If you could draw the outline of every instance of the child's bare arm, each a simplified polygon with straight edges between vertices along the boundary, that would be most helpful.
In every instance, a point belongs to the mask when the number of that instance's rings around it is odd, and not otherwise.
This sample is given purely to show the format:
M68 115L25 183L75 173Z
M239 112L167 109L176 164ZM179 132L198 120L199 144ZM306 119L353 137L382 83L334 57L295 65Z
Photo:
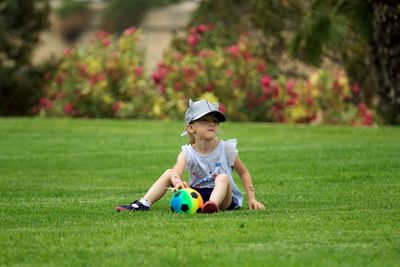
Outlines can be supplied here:
M177 161L173 168L172 167L171 176L171 183L174 187L174 191L178 190L182 188L186 188L189 187L187 183L184 181L181 178L185 169L186 163L186 158L183 152L179 152L181 153L178 155Z
M250 173L239 157L240 156L236 156L233 167L240 177L245 189L248 199L248 205L250 209L265 209L264 205L256 200L255 191L253 186L251 177Z

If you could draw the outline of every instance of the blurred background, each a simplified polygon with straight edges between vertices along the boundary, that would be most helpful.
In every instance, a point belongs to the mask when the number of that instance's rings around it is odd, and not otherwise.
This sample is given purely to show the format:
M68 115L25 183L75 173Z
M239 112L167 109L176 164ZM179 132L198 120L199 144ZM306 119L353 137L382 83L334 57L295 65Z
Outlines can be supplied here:
M398 1L360 0L232 0L196 1L174 0L94 0L90 1L58 0L0 0L0 116L168 119L182 119L189 98L204 98L221 103L221 109L232 119L238 121L257 121L289 123L373 125L400 123L400 74L399 70L400 36L400 5Z

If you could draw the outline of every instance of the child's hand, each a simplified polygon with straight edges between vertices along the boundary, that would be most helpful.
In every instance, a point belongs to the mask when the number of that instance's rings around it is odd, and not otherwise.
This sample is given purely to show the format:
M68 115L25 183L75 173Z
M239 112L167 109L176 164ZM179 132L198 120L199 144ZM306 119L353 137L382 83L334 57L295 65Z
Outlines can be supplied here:
M175 184L175 186L173 190L175 192L179 190L180 189L187 188L190 186L184 181L179 181L179 182Z
M249 209L265 209L265 206L261 203L259 202L255 199L249 199L248 201L248 205Z

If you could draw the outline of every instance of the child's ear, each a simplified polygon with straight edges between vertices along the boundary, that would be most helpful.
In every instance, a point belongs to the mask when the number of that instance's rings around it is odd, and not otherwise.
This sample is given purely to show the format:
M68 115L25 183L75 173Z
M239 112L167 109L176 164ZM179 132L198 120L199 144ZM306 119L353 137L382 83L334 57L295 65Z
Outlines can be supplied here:
M189 123L186 127L187 132L193 134L194 132L193 126L190 124Z

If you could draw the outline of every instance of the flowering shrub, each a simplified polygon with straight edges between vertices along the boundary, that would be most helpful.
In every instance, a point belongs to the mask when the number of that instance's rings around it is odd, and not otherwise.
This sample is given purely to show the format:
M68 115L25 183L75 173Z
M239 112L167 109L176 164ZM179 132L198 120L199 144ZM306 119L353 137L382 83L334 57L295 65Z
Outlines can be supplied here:
M200 25L190 29L186 41L186 46L169 50L152 76L160 95L153 107L156 117L161 118L169 117L176 119L182 118L188 98L204 98L222 103L221 108L231 120L241 120L304 123L345 123L371 125L373 121L373 114L364 103L355 103L359 100L360 88L356 85L350 85L345 74L339 70L333 74L323 70L314 71L307 80L293 80L283 76L274 78L269 75L266 63L252 52L255 46L247 36L241 36L236 44L227 47L207 48L203 39L212 27L204 25Z
M117 41L104 32L97 33L91 45L65 50L65 56L44 90L44 94L38 105L39 113L48 116L60 116L142 118L175 119L181 120L187 107L188 98L196 99L205 98L212 102L219 102L221 111L225 112L230 120L245 121L266 121L270 122L351 124L356 125L370 125L374 123L374 115L361 100L361 88L356 84L350 85L344 71L328 72L320 69L312 73L308 79L302 80L290 79L284 76L273 76L269 73L265 61L254 53L256 46L248 36L241 36L235 44L223 48L205 39L212 35L206 34L213 29L208 25L200 25L190 29L184 44L166 52L163 60L149 78L143 71L143 56L136 47L141 32L129 27Z
M123 35L118 40L114 39L105 32L98 32L89 45L65 50L65 55L53 76L48 78L50 83L44 88L44 95L39 102L39 113L47 116L96 117L151 117L152 96L148 80L144 75L143 60L143 54L136 48L141 32L132 27L124 31Z

